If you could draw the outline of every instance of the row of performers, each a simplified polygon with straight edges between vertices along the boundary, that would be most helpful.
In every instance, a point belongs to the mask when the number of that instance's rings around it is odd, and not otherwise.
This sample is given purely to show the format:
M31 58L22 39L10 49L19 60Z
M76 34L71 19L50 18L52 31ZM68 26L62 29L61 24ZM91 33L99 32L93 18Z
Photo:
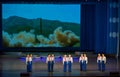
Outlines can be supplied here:
M70 55L66 56L68 55L64 55L63 60L63 71L66 72L67 72L67 68L68 68L68 72L72 72L71 71L73 60L72 56ZM98 70L101 71L105 71L106 58L104 54L102 54L102 57L99 53L97 59L98 66ZM81 56L79 58L80 67L80 71L86 71L86 68L88 63L88 59L86 55L87 54L81 54ZM48 65L48 72L53 72L53 70L55 61L54 57L55 59L54 54L50 55L50 53L47 57L46 62ZM26 60L27 68L27 72L32 72L32 53L31 55L27 55Z

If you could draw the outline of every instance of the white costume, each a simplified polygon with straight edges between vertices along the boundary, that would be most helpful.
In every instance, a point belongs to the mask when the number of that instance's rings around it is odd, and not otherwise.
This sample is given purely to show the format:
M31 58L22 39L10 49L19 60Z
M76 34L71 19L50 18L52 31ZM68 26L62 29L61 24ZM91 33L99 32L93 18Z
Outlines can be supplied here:
M50 57L50 61L54 61L55 63L55 58L54 57Z
M86 57L84 57L83 60L86 61L86 65L88 62L88 58Z
M63 57L63 65L64 63L64 62L68 62L68 58L67 57Z
M49 60L50 61L51 61L51 57L47 57L46 62L47 64Z
M105 61L103 62L106 63L106 57L105 56L101 58L101 61Z
M97 64L99 60L101 63L101 56L100 56L98 57L97 58Z
M68 57L68 61L72 61L70 62L73 63L73 58L72 57Z
M31 62L32 62L32 57L26 57L26 65L28 61Z
M84 58L85 57L80 57L79 60L79 62L83 62Z

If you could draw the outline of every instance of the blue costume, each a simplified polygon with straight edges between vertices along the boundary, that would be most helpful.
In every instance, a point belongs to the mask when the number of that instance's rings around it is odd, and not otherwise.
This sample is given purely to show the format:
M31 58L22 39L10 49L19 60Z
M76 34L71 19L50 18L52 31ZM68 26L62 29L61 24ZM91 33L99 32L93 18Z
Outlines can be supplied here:
M47 57L46 63L48 64L48 72L51 72L51 64L50 57Z
M51 72L53 72L54 61L51 61Z
M79 58L80 66L80 71L84 70L83 69L82 65L83 67L83 57L81 57Z
M31 72L31 64L29 60L27 63L27 72Z
M54 57L51 57L51 70L49 71L53 72L54 62Z
M98 70L101 71L101 57L100 55L97 59L98 66Z
M80 71L84 70L81 68L83 68L82 65L83 67L83 62L81 60L80 63Z
M71 68L72 64L71 61L68 61L68 71L71 72Z
M30 72L32 72L32 57L30 57Z
M105 64L103 60L102 63L102 71L105 71Z
M80 59L79 57L80 67L80 71L83 71L84 67L82 66L84 66L83 62L84 58L82 54L81 55Z
M65 58L67 57L63 58L63 71L66 72L67 70L67 58Z
M71 72L71 69L73 61L72 57L71 57L69 58L68 59L68 71Z
M32 58L30 57L26 57L27 68L27 72L32 72Z
M68 71L67 70L67 62L65 60L64 65L64 72Z
M102 69L100 70L105 71L105 69L106 57L102 57L102 62L101 66L102 64Z
M83 61L82 70L85 71L86 71L86 61L85 60Z
M98 70L101 71L101 62L102 61L98 60Z
M82 66L82 70L85 71L86 71L87 64L88 62L87 57L84 57L83 63Z
M52 62L48 61L48 72L50 72L51 68L50 70L51 64L51 63Z

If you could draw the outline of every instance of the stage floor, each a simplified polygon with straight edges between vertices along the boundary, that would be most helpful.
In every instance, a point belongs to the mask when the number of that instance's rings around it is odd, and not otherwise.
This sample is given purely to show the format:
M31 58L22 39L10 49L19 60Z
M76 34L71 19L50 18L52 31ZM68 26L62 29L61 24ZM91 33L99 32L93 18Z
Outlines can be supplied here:
M72 65L72 72L69 73L69 72L64 73L63 71L63 67L62 60L61 61L60 57L56 58L56 61L54 67L54 72L52 73L47 72L47 64L45 63L45 59L43 56L42 58L40 57L34 58L33 61L33 70L31 74L30 72L31 77L49 76L109 76L110 74L110 72L119 72L120 75L120 67L119 63L120 65L120 60L115 59L117 58L111 57L107 57L106 70L107 71L102 72L97 70L96 56L92 55L91 54L91 58L89 55L88 59L87 70L86 72L80 71L80 69L78 61L78 57L74 56L74 63ZM1 72L0 70L1 76L2 77L20 77L21 72L22 73L26 73L26 68L25 57L15 57L1 56L0 60L1 66L0 65ZM60 60L57 60L58 59Z

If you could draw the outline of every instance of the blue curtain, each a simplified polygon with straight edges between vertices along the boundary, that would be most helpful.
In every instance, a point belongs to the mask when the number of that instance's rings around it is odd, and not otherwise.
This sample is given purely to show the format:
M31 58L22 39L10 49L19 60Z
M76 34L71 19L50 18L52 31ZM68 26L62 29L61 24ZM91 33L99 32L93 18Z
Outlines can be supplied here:
M93 4L81 4L81 36L80 40L82 41L80 41L81 47L80 45L81 51L90 51L94 50L94 46L95 42L94 40L95 40L94 36L95 38L94 34L95 36L95 27L94 29L95 25L94 21L95 19L95 5Z
M107 52L111 54L117 54L117 49L118 45L117 47L118 43L117 45L118 41L119 33L118 25L119 26L118 24L119 22L118 11L118 6L119 8L118 1L116 0L109 0L107 6L108 9L107 10L108 14L107 15L108 24L107 25L107 48L106 52Z
M119 35L118 37L119 33L118 25L119 21L118 12L118 8L119 6L117 1L119 0L107 0L107 2L103 2L92 4L85 4L81 5L81 13L82 11L81 16L81 50L87 50L85 51L91 50L89 51L94 50L95 53L100 53L113 54L117 54L117 47L119 46L117 46Z
M95 17L95 21L94 19L95 25L95 52L98 53L98 52L101 53L105 53L106 49L106 39L107 33L106 35L107 23L107 3L103 2L105 3L101 3L97 4L96 5L95 11L96 9L95 13L96 11Z

